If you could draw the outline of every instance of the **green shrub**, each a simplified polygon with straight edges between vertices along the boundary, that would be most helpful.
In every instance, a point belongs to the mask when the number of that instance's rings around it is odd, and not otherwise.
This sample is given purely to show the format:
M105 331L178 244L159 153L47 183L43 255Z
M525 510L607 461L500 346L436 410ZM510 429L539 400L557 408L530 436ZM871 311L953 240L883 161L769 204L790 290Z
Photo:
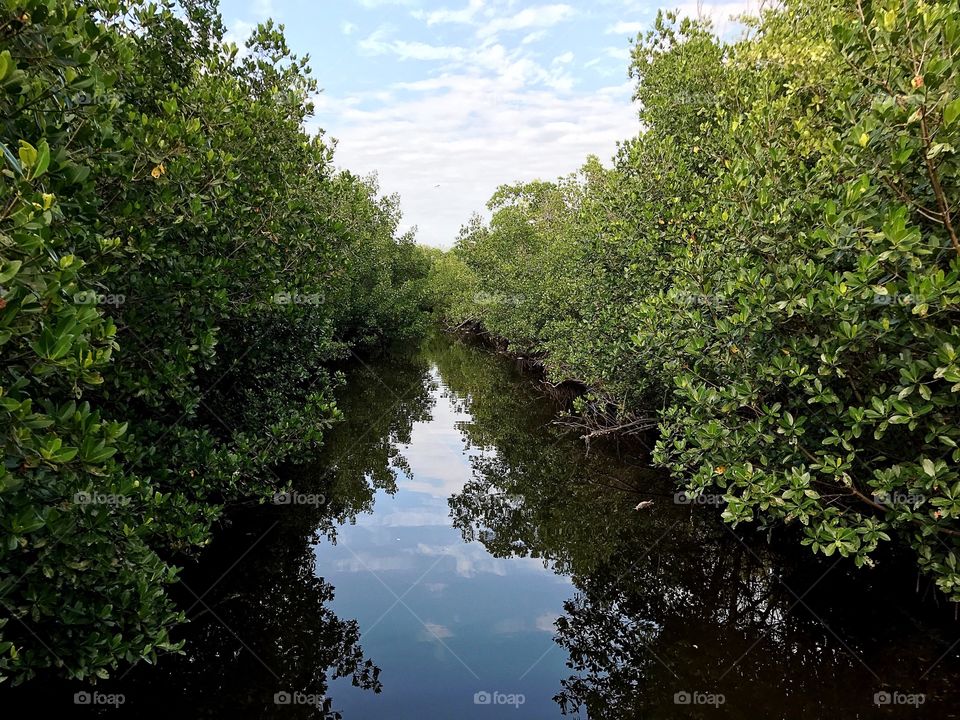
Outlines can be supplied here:
M617 423L650 414L661 423L654 459L695 493L717 486L725 492L728 522L799 526L802 542L818 552L848 556L867 565L879 543L895 536L915 548L919 564L953 600L960 599L955 553L960 532L958 373L958 172L960 12L955 2L858 5L800 0L746 21L751 34L731 45L718 40L707 25L666 14L634 46L632 67L644 132L620 146L612 171L588 164L577 180L504 187L493 200L491 224L475 223L452 252L473 273L479 294L511 293L523 303L455 310L461 316L473 315L518 351L542 353L555 380L573 376L589 384Z
M213 0L175 2L28 0L4 3L0 28L0 102L3 182L0 186L0 339L3 350L0 409L4 461L0 482L0 672L18 682L48 668L74 678L107 677L115 667L175 649L168 630L183 617L167 596L164 585L175 581L177 560L205 545L224 505L238 498L266 496L280 484L270 467L318 448L326 427L340 417L330 392L334 380L324 366L354 350L408 335L423 327L426 263L407 238L397 238L396 201L377 199L375 187L333 169L331 146L303 131L315 86L306 60L291 55L280 30L268 22L254 32L242 57L223 43L223 28Z

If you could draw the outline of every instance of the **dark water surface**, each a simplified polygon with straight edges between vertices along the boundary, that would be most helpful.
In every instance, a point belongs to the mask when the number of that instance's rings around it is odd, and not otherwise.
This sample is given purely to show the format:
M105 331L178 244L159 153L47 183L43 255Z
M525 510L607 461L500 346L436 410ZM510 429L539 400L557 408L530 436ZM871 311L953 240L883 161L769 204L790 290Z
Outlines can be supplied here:
M677 503L669 483L647 468L642 448L591 447L550 422L559 407L508 361L447 338L433 338L421 348L368 363L352 372L338 402L347 418L330 436L322 463L290 470L298 490L287 504L239 508L198 565L187 569L176 595L193 620L182 632L187 652L102 682L90 705L73 704L79 687L40 683L0 696L9 712L16 704L110 717L223 718L389 718L485 719L594 718L957 718L960 626L924 580L880 568L856 572L841 558L815 559L791 540L775 547L748 528L729 529L718 521L716 508ZM654 500L646 510L633 509L640 500Z

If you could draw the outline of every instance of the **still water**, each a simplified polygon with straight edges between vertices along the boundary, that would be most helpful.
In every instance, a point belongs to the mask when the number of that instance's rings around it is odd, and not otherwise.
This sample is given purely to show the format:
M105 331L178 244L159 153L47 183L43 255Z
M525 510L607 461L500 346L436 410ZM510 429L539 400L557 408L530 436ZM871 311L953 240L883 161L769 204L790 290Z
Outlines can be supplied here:
M551 564L523 554L496 558L478 539L465 542L462 533L451 524L449 500L460 496L471 479L475 464L491 461L496 455L469 442L470 415L458 395L445 382L434 364L425 379L431 395L430 421L413 424L408 442L398 443L398 452L407 462L398 467L395 488L377 490L370 513L339 529L337 545L316 544L316 571L339 590L331 607L339 614L357 618L365 651L383 669L383 689L380 695L364 692L341 680L330 687L333 704L347 717L376 717L386 709L397 720L424 717L424 706L460 718L490 718L493 704L521 708L529 717L548 717L558 714L552 698L565 671L564 657L552 641L555 623L573 589L569 577L555 572Z
M577 435L551 422L562 405L507 360L461 342L439 336L412 350L356 365L348 374L338 400L346 418L329 436L322 459L279 471L295 480L296 492L283 504L234 508L223 532L175 590L192 621L181 631L186 653L102 682L100 692L123 697L121 706L95 707L72 703L78 688L35 684L10 695L13 700L112 717L420 719L661 718L957 718L960 625L925 581L892 571L899 559L885 557L876 571L855 571L841 558L815 559L792 539L719 524L716 507L679 503L669 482L648 467L643 446L593 445L588 451Z

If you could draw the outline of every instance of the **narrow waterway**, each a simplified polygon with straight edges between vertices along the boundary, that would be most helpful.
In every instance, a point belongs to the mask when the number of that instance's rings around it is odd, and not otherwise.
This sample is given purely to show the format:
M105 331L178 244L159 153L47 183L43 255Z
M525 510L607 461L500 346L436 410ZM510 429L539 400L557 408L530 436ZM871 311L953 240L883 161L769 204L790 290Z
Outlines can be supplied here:
M467 542L450 521L450 498L460 498L472 476L472 467L496 456L470 444L465 435L472 417L433 364L426 378L431 400L430 420L413 425L408 442L399 443L396 486L376 492L372 513L359 516L356 523L339 528L337 545L316 544L316 572L339 589L332 606L338 614L355 617L360 625L364 650L383 669L385 682L380 696L351 688L345 681L331 687L332 703L348 717L375 717L379 709L390 708L392 718L423 718L424 699L461 717L484 717L483 692L493 701L512 702L539 717L555 712L551 699L564 672L564 658L552 641L555 622L572 590L570 579L526 555L495 557L478 539Z
M685 503L648 463L642 446L591 446L552 422L559 405L509 361L448 337L434 337L418 348L358 365L348 374L339 396L345 419L329 436L321 463L280 471L294 476L297 491L278 504L240 508L198 564L186 570L178 595L192 620L184 629L185 653L103 682L102 692L123 695L122 706L92 708L103 715L136 717L371 718L598 718L790 718L957 717L960 627L946 609L937 607L927 581L895 584L902 574L854 569L840 558L817 559L788 540L722 525L715 506ZM48 690L45 703L64 700Z

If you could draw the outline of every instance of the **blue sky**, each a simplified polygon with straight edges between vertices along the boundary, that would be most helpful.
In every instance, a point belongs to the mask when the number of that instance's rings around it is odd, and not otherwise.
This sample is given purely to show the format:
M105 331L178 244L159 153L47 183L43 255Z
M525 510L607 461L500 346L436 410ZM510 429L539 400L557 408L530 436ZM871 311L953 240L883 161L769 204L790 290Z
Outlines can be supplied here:
M382 192L400 194L406 228L416 226L418 242L448 248L472 212L479 211L499 184L521 180L548 179L577 170L589 153L609 161L617 142L638 132L636 108L631 103L632 85L627 75L631 38L650 27L660 5L658 0L595 0L591 2L521 2L517 0L221 0L230 39L240 45L254 25L270 17L285 25L289 45L296 54L310 54L312 70L322 89L311 129L321 128L338 141L336 164L364 176L376 171ZM731 27L729 16L750 9L753 0L730 0L711 3L684 2L667 5L692 15L709 14L721 30Z

